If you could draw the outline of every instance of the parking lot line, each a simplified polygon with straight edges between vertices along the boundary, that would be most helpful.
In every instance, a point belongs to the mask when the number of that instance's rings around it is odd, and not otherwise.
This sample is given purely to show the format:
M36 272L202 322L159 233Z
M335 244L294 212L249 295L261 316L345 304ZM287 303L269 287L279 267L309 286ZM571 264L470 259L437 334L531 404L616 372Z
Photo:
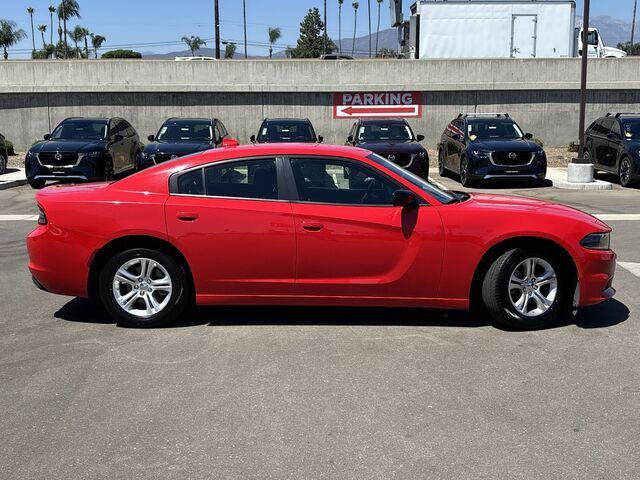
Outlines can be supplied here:
M595 217L603 221L640 221L640 214L594 214Z
M32 215L2 214L4 215L0 215L0 221L37 221L38 217L38 215Z
M635 275L635 276L640 277L640 263L628 262L617 262L617 264L630 272Z

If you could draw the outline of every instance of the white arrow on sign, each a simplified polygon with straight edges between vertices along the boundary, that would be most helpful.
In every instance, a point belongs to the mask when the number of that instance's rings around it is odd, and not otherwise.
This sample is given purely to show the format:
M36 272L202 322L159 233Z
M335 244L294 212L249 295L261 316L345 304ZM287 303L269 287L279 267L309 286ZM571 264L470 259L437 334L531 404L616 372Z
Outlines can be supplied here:
M419 105L376 105L374 106L366 105L360 106L347 105L343 106L336 106L335 116L339 118L364 117L383 117L395 115L406 117L419 117Z

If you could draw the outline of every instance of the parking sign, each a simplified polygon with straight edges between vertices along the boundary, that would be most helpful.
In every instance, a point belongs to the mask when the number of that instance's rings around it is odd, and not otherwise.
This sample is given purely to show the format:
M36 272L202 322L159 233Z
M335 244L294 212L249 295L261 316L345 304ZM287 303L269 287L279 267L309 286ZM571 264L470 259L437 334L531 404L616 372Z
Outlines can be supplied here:
M368 92L348 93L334 93L334 118L364 118L389 117L418 118L422 116L422 96L420 92Z

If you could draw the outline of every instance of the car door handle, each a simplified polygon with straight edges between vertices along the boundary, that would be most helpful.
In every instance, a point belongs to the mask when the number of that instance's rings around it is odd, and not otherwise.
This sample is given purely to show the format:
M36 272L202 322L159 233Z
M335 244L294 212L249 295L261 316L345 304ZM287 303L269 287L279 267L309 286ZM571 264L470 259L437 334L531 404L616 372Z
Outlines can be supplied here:
M197 213L189 212L180 212L177 214L177 218L182 221L186 221L191 222L197 220L199 216Z
M302 225L303 229L307 231L313 232L317 232L323 229L324 225L322 223L312 222L304 222L303 220Z

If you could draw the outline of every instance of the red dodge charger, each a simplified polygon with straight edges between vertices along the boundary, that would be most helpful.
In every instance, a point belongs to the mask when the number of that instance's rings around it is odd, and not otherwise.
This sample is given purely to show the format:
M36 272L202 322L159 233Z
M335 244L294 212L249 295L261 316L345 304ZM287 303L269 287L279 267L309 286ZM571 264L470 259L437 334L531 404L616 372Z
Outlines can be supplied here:
M80 297L99 297L107 311L123 326L158 326L177 318L189 302L201 304L400 306L452 309L483 308L500 324L518 328L540 328L573 308L595 304L611 297L616 255L610 248L610 228L599 220L573 208L528 198L444 191L364 149L316 144L267 144L217 149L171 161L115 182L51 187L38 192L39 226L26 238L34 282L47 292Z

